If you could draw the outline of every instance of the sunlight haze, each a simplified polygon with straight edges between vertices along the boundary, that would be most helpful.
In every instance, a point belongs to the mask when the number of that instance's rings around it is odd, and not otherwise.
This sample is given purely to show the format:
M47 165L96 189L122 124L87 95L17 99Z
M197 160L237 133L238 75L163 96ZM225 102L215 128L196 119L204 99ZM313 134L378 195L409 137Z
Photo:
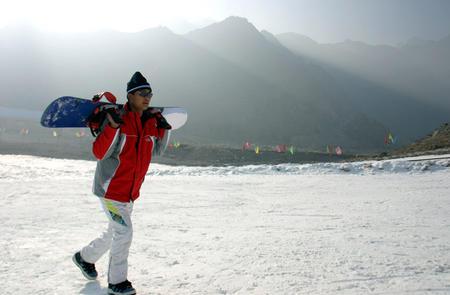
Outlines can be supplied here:
M209 12L201 7L206 7L207 1L203 0L185 1L178 0L158 1L139 0L129 1L111 1L99 0L95 1L89 0L67 1L43 0L41 1L11 1L3 4L0 13L0 27L17 24L31 25L47 31L72 32L87 32L107 29L125 32L134 32L158 26L166 26L183 22L190 22L195 23L207 18Z
M440 0L369 0L365 1L353 0L324 0L320 1L304 0L260 0L236 1L215 0L211 1L201 0L184 1L178 0L156 1L135 0L127 1L85 0L74 1L40 0L42 1L20 0L18 1L3 1L0 10L0 28L13 25L31 25L43 30L66 32L89 32L101 30L113 30L125 32L134 32L160 26L166 26L176 33L182 34L222 20L230 16L244 16L260 30L267 30L275 34L294 32L307 36L321 43L334 43L349 39L374 44L387 44L396 45L413 37L430 40L437 40L445 37L449 34L450 22L450 1Z

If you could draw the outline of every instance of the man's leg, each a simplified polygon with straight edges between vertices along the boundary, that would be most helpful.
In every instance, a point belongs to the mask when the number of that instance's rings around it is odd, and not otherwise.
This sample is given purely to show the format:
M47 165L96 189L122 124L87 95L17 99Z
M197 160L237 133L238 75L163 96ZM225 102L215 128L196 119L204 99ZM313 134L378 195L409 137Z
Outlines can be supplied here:
M79 252L75 253L72 259L75 264L81 271L84 276L89 280L95 280L98 276L95 266L95 262L110 248L112 239L112 224L109 218L108 229L98 238L92 241L90 244L83 248ZM105 208L104 201L103 199L100 199L103 208Z
M112 223L109 218L109 222L107 230L103 232L101 236L92 241L85 247L80 251L81 256L84 261L94 264L101 258L106 251L110 249L112 240ZM106 210L105 199L100 199L103 208Z
M110 219L112 235L112 241L110 249L110 255L108 275L108 282L111 284L116 284L121 283L127 280L128 268L128 260L129 250L132 240L133 231L131 217L133 203L125 203L109 200L105 200L106 213Z

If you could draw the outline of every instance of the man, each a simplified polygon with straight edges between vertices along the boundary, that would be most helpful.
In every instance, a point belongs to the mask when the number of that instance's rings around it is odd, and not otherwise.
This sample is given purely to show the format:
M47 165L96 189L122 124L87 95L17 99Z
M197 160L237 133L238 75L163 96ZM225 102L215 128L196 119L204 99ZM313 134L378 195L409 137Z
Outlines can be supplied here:
M94 194L99 197L103 208L109 220L108 228L102 235L83 248L73 256L73 260L87 279L95 280L98 275L94 264L109 249L110 253L108 275L108 294L121 295L129 295L136 294L136 290L132 286L127 277L129 248L131 244L133 231L131 217L134 202L139 196L139 192L149 166L154 151L159 150L168 138L170 127L160 113L151 113L148 108L152 97L152 90L150 85L140 72L136 72L127 85L127 103L118 115L108 113L99 134L93 144L93 153L98 160L96 170L93 188Z

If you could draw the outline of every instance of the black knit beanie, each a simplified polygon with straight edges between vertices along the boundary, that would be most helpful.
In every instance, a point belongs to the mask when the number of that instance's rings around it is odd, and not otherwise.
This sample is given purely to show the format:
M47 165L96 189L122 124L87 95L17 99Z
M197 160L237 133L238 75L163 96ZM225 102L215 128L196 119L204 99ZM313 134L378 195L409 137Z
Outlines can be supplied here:
M150 89L151 92L152 90L149 83L148 83L146 79L140 72L136 72L131 78L129 82L127 84L127 93L130 93L136 90L141 89Z

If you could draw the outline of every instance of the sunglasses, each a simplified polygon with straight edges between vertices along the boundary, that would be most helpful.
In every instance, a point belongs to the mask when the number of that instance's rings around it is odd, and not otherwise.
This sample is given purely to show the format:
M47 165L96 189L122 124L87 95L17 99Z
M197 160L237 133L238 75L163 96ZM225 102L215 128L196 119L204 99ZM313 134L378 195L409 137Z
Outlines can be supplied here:
M151 98L153 95L154 94L150 91L148 90L141 90L143 91L139 91L137 92L139 96Z

